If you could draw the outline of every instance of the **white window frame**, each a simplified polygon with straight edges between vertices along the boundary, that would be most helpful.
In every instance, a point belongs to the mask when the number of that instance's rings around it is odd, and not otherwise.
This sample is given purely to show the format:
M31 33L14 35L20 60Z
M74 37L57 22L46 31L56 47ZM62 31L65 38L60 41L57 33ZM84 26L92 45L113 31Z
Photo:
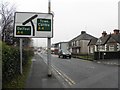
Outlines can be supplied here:
M77 47L77 53L79 53L79 49Z
M95 52L92 50L94 50L93 47L90 47L90 53L91 53Z
M117 51L120 51L120 44L118 42L117 45Z
M76 41L76 45L79 46L79 41Z
M114 50L114 45L109 45L109 51L114 51L115 49Z
M105 51L105 46L103 45L100 46L100 51Z

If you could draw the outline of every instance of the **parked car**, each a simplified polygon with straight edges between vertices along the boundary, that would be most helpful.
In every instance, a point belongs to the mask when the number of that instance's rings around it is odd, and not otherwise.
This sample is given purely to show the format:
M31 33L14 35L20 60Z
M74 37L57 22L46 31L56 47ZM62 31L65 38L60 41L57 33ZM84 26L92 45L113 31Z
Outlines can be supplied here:
M68 51L62 51L62 50L58 53L58 57L61 58L70 58L71 60L71 53Z

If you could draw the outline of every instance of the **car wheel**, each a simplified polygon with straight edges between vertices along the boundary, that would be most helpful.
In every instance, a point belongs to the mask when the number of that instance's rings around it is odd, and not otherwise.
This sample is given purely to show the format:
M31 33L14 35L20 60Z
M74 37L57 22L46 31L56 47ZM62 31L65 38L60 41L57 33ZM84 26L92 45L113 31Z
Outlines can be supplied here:
M62 58L64 59L65 57L63 54Z

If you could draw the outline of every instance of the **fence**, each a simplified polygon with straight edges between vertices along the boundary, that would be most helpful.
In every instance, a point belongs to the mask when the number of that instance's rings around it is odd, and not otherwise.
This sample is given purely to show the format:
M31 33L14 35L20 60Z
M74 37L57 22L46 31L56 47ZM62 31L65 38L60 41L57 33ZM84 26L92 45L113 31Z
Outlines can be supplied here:
M116 52L94 52L94 58L95 60L104 59L120 59L120 51Z

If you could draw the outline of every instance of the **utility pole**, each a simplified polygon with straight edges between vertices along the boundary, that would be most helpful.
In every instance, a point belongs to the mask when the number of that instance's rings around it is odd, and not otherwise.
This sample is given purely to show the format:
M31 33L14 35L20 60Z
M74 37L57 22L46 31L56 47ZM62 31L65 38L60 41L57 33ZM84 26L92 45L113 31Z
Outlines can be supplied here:
M48 43L47 47L48 51L47 57L48 67L48 77L51 77L52 76L51 65L51 39L52 38L48 37ZM51 0L48 0L48 13L51 13Z

